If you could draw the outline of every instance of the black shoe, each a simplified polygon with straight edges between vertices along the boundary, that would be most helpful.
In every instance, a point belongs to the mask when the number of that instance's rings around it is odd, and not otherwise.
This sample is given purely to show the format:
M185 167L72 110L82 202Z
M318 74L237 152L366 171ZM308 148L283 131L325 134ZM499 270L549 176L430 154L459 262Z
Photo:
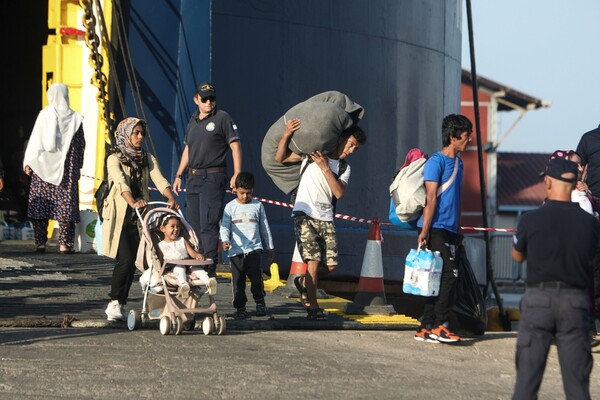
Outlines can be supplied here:
M257 317L266 316L267 314L267 308L265 304L263 303L258 303L256 306L256 315Z
M246 308L240 308L238 309L236 309L236 311L234 315L234 319L238 320L242 320L247 318Z
M212 264L205 269L207 273L209 278L217 278L217 274L216 272L217 266L214 264Z

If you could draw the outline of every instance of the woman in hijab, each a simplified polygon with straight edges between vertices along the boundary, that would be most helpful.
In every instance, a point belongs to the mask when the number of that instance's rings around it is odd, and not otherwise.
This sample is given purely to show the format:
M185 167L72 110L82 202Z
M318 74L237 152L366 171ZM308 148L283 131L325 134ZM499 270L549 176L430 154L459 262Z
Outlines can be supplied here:
M33 226L37 251L41 253L45 252L49 218L59 222L59 241L60 253L67 254L73 252L75 226L80 220L78 182L83 162L85 142L81 115L70 108L67 85L56 83L51 85L47 92L48 104L38 115L25 152L23 167L26 174L31 176L31 181L27 215Z
M115 133L114 144L106 161L109 192L103 207L102 244L102 254L117 260L112 276L110 301L105 311L108 321L125 320L124 308L134 276L136 255L140 240L138 219L134 208L144 209L149 199L149 178L168 201L172 208L179 207L169 184L160 171L155 157L145 151L142 146L146 131L146 122L140 119L129 117L120 122Z

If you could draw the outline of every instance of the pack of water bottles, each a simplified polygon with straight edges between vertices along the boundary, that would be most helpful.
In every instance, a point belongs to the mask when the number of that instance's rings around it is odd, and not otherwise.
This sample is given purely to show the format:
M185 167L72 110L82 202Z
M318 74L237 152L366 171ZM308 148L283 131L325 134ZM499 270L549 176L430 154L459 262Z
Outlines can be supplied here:
M34 240L34 231L31 222L27 222L23 223L14 222L8 223L4 221L0 221L0 240Z
M411 249L406 258L404 279L403 284L403 292L409 294L424 296L435 296L439 295L440 283L443 265L443 261L439 252L433 252L427 249L419 249Z

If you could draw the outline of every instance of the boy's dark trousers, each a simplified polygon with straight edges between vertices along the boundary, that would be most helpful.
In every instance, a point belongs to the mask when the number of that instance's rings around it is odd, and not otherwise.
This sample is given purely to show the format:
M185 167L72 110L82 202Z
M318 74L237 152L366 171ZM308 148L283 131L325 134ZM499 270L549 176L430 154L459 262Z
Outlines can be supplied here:
M260 265L262 249L251 252L230 257L232 278L233 306L237 309L244 308L247 302L246 289L246 277L250 278L251 286L251 291L255 304L264 303L264 298L265 294L261 268Z

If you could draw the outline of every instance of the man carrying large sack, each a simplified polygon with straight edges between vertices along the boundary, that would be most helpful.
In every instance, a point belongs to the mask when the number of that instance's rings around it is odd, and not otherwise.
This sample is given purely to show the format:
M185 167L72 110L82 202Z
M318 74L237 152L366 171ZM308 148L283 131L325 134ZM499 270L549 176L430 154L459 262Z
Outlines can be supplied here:
M337 91L328 91L316 95L292 107L270 127L262 143L262 165L277 187L287 195L299 186L300 164L302 157L298 157L298 161L281 163L275 160L275 155L287 122L293 119L302 120L302 127L296 131L287 146L288 150L300 156L307 156L317 150L325 154L335 151L341 133L359 122L365 113L362 106L354 102L346 95Z
M333 220L335 212L335 200L344 197L351 171L345 160L366 142L366 136L360 127L353 125L341 133L333 150L326 155L320 150L312 151L306 158L288 149L290 143L301 129L301 120L294 118L287 121L275 155L275 160L280 163L301 163L302 171L296 195L293 211L294 228L297 246L303 260L307 265L306 275L297 277L294 282L300 292L302 301L308 313L308 320L326 320L327 318L317 303L317 290L318 278L327 274L336 268L338 254L336 232Z

